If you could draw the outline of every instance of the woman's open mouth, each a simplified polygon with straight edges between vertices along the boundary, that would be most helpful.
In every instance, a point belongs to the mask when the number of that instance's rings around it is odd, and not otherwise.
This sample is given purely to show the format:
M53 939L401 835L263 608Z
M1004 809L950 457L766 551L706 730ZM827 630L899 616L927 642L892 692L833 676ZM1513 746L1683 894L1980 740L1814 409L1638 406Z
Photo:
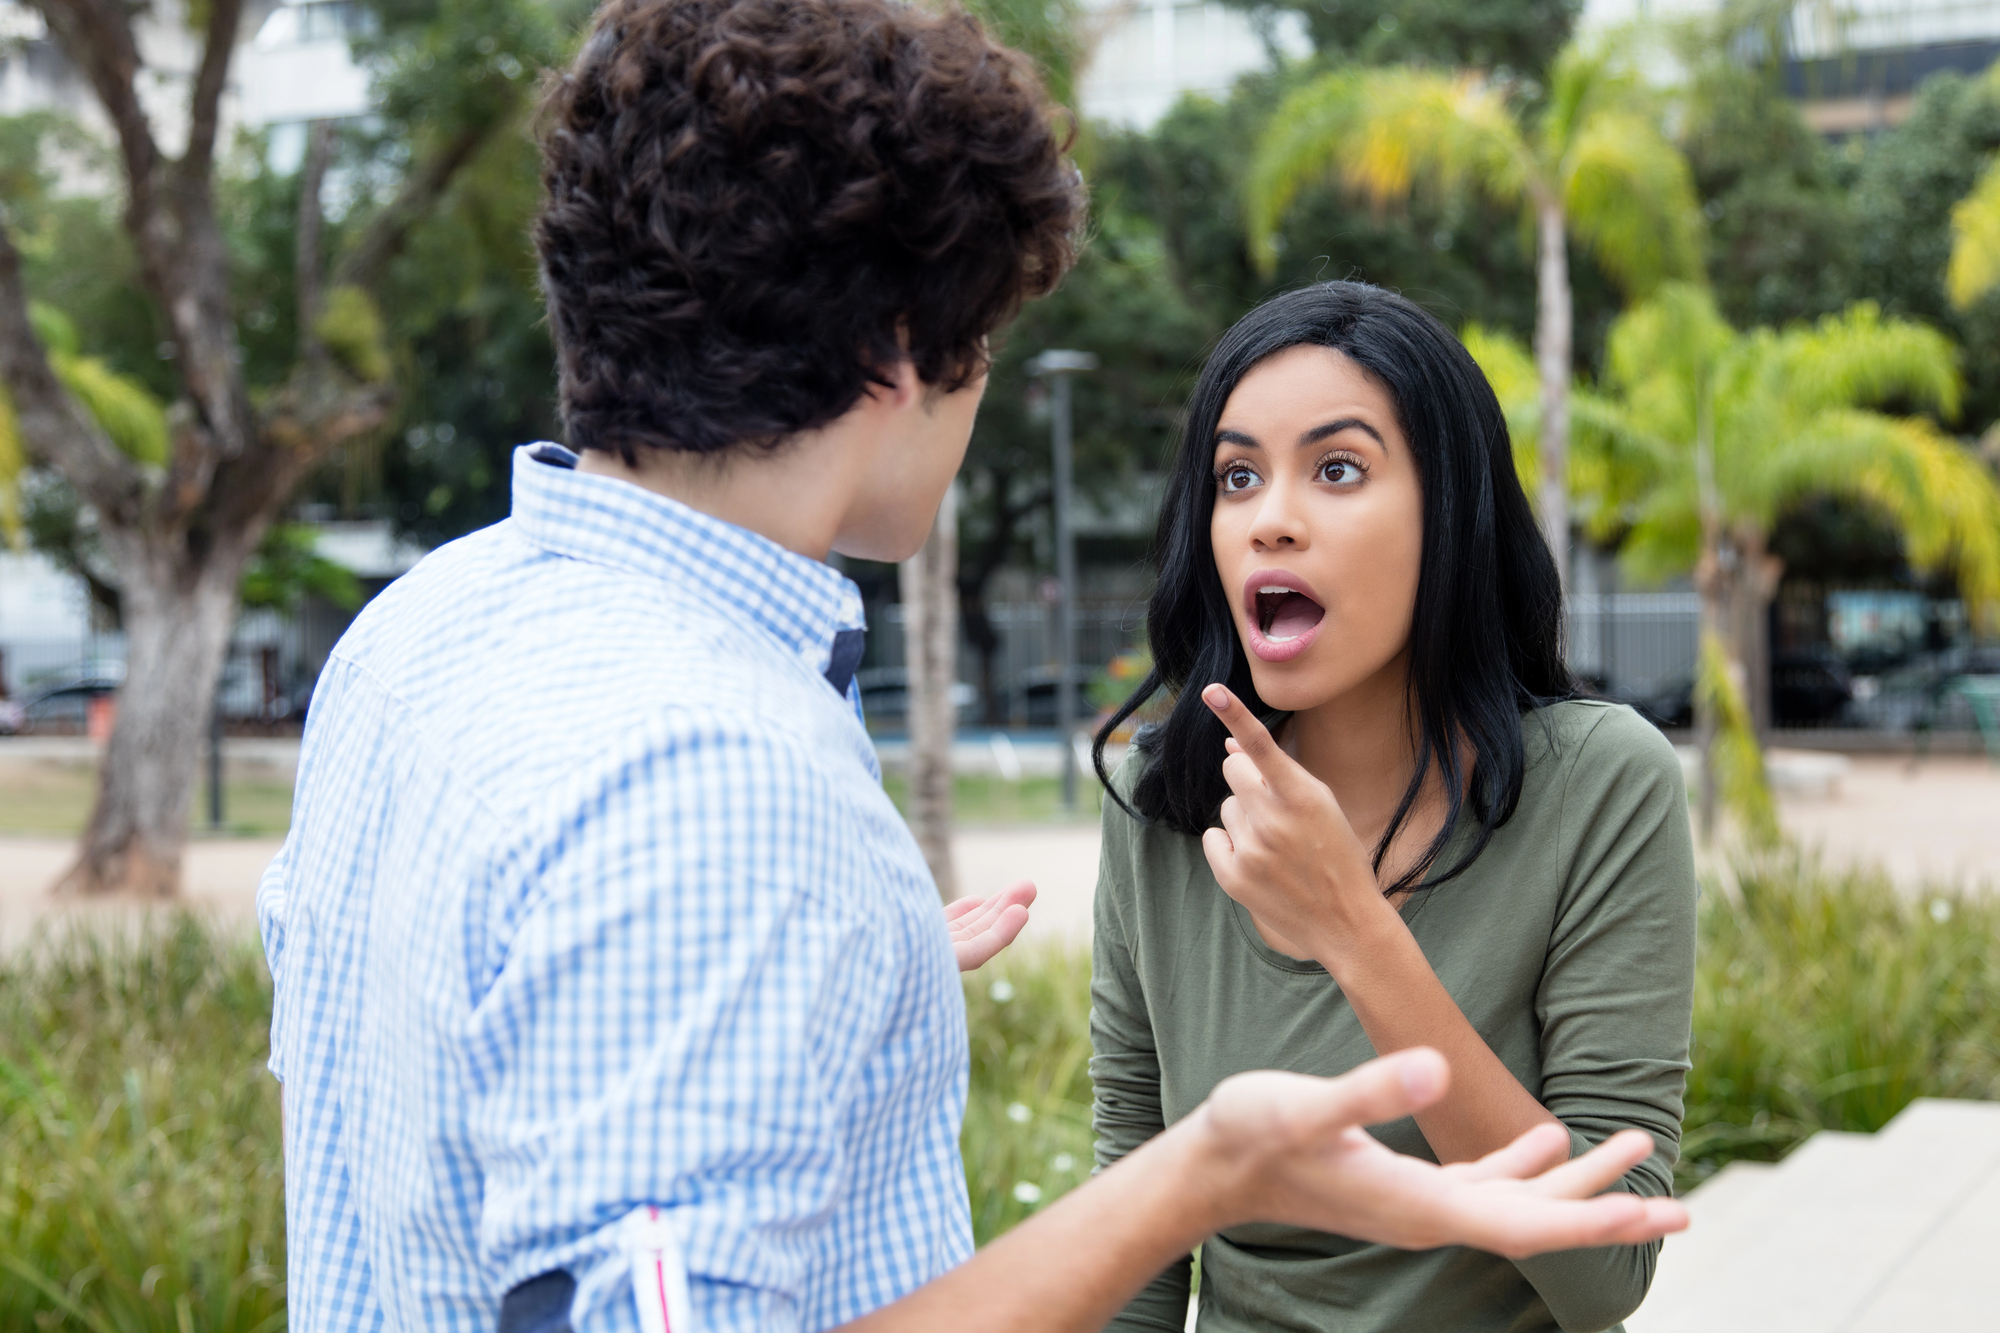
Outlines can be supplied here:
M1305 650L1316 636L1326 612L1323 605L1301 578L1281 571L1266 571L1252 574L1245 584L1245 605L1249 621L1248 646L1260 659L1274 663L1289 660Z

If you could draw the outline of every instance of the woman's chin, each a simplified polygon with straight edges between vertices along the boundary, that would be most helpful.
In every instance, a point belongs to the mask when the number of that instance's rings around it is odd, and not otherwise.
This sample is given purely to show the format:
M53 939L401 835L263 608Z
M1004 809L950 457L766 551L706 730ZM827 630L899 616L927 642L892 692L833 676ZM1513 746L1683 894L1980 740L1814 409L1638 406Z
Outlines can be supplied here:
M1339 683L1325 679L1325 672L1313 670L1306 660L1298 659L1279 664L1261 662L1253 658L1250 663L1252 679L1260 700L1270 709L1291 713L1306 711L1328 702L1340 694Z

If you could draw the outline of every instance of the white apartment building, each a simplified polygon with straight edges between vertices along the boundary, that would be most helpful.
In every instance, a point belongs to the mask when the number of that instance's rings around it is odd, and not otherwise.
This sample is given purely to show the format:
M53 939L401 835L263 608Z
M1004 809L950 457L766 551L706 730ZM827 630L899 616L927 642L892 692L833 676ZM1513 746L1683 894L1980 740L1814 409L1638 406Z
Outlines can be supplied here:
M1312 48L1302 16L1291 10L1272 11L1256 18L1244 10L1201 0L1086 0L1086 37L1090 54L1079 82L1079 110L1087 118L1139 129L1149 128L1186 92L1222 98L1242 74L1269 67L1274 57L1310 55Z

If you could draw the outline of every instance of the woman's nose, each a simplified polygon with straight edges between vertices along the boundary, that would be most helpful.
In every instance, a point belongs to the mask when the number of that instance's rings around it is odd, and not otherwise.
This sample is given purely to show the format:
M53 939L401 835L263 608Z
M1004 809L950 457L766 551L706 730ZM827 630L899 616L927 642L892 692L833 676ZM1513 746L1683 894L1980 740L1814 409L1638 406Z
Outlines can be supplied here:
M1272 485L1266 491L1259 505L1249 534L1254 546L1260 549L1302 549L1307 543L1307 534L1297 500L1289 486Z

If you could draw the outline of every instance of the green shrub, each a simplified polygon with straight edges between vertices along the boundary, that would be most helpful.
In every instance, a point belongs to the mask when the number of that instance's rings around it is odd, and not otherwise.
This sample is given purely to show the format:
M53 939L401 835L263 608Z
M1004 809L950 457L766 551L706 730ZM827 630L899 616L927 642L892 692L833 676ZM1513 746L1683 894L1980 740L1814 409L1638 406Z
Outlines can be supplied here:
M282 1160L277 1087L265 1068L271 987L255 943L220 940L192 917L97 935L77 931L0 960L0 1329L89 1329L97 1333L264 1333L284 1327Z
M1917 1096L2000 1100L2000 900L1948 893L1900 894L1878 873L1829 871L1789 850L1739 868L1733 893L1712 882L1703 894L1694 1025L1694 1066L1689 1083L1681 1184L1692 1184L1734 1158L1775 1159L1817 1130L1876 1131Z
M0 1329L79 1329L102 1333L274 1333L283 1326L283 1217L277 1088L264 1068L271 986L255 944L186 919L99 935L77 932L0 959ZM1879 876L1829 873L1788 853L1741 870L1730 894L1713 885L1704 895L1682 1185L1737 1157L1775 1158L1820 1128L1874 1131L1916 1096L2000 1098L2000 901L1947 895L1900 896ZM976 1237L983 1244L1087 1177L1091 1161L1087 953L1047 947L1007 954L965 980L972 1059L963 1153Z

